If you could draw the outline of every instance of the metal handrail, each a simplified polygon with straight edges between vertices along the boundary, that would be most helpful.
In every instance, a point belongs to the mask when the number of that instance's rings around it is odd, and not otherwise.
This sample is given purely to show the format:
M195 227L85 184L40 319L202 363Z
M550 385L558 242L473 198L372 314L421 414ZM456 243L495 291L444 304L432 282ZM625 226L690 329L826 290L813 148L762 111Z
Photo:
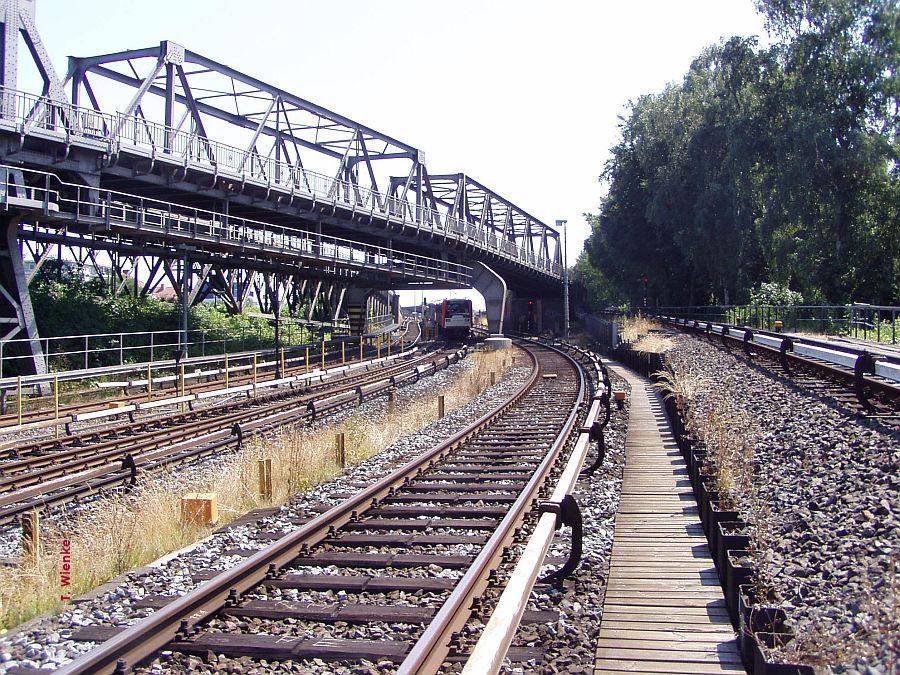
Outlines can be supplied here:
M275 249L360 268L376 268L399 274L422 276L469 286L471 268L461 264L368 244L361 244L348 239L296 230L246 218L233 216L112 190L98 191L87 186L65 182L53 173L0 165L6 172L4 191L0 196L0 202L10 199L10 192L24 190L34 202L55 204L77 221L84 220L112 222L139 230L155 228L167 234L182 233L193 238L205 237L261 249ZM13 183L13 171L44 177L44 186L29 185L23 186ZM69 212L62 209L62 205L68 205ZM53 180L57 185L50 187Z
M541 255L537 256L525 247L493 235L483 224L476 225L425 206L411 204L407 201L343 180L209 139L133 115L105 113L0 86L5 114L19 123L19 132L25 134L35 129L65 133L68 143L73 136L85 139L90 144L103 143L110 154L119 154L123 144L149 148L155 157L164 156L179 157L191 164L211 167L220 175L230 174L239 179L250 179L270 188L282 189L294 194L298 192L317 198L375 212L384 217L463 240L475 240L488 250L561 278L562 266Z
M101 357L105 354L118 354L118 365L124 365L126 354L145 352L149 354L149 362L155 361L157 355L180 350L183 344L179 339L183 332L176 330L97 333L42 337L38 339L41 344L46 370L50 373L51 359L63 359L73 357L74 361L83 362L85 370L89 368L92 357ZM189 329L186 347L188 356L199 347L199 356L206 356L208 350L211 354L219 344L225 354L229 346L246 349L248 341L262 341L263 337L259 331L252 333L242 333L235 337L210 338L217 331L206 329ZM28 345L35 341L29 338L14 338L0 342L0 381L4 378L8 365L20 360L29 362L33 357L27 354L8 354L10 347L17 344ZM304 340L303 330L309 327L304 323L299 323L283 318L282 324L286 334L282 338L282 343L288 347L296 346L291 334L293 326L300 326L299 338L302 344ZM336 322L332 325L318 326L322 330L345 330L350 327L345 323ZM66 347L66 343L84 344L83 348ZM62 351L51 351L51 345L62 346ZM103 344L112 340L114 344Z

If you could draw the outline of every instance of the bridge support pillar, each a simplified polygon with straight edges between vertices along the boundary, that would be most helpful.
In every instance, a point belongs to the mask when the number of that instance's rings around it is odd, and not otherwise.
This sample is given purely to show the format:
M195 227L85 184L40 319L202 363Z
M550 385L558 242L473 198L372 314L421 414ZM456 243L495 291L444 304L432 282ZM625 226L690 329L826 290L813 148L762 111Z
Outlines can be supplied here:
M374 290L368 288L350 287L347 291L345 300L350 327L351 334L360 335L364 334L368 331L369 299Z
M19 364L19 372L23 374L45 374L47 369L28 288L28 282L17 237L19 221L18 216L5 216L0 219L0 229L2 233L0 240L0 342L5 343L14 338L26 338L27 342L19 342L14 345L4 345L3 356L19 356L24 357L15 361ZM4 368L4 377L9 372Z
M503 333L508 297L507 285L504 279L489 267L480 262L475 262L472 267L473 271L473 286L484 297L488 322L489 333L499 335Z
M393 317L393 322L400 325L401 321L400 296L395 293L390 296L391 304L391 313Z

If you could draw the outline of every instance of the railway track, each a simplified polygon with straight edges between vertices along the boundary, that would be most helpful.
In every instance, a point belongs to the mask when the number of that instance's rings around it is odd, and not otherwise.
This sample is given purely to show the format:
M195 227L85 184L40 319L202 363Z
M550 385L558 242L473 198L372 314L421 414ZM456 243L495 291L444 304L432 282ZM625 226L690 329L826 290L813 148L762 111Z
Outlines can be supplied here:
M550 489L554 474L563 463L592 386L577 360L547 345L526 344L533 366L530 378L505 401L466 428L389 475L290 532L227 571L209 574L212 579L180 597L155 597L146 601L158 611L128 627L84 627L74 639L102 642L58 673L125 673L165 651L161 666L179 673L186 655L245 657L257 664L288 660L301 664L314 660L351 666L366 663L391 663L401 673L436 672L449 656L454 634L464 625L493 573L509 555L509 547L527 515ZM595 402L589 414L596 415L600 404ZM584 455L584 447L576 457L579 467ZM565 475L578 472L567 465Z
M38 406L43 399L46 407L22 410L21 418L17 412L0 415L0 434L13 432L23 427L27 428L39 424L46 426L71 424L82 414L107 410L113 401L117 404L135 404L159 401L179 394L179 379L175 368L170 368L172 375L154 377L153 387L148 390L145 379L139 381L143 384L123 388L126 392L112 399L108 398L59 406L58 414L51 397L34 400ZM309 354L310 364L306 362L306 353L285 358L283 373L277 356L270 361L259 364L258 373L254 375L251 360L245 357L246 363L230 366L227 380L230 387L250 384L258 377L278 373L281 377L302 374L322 364L321 353L314 350ZM222 388L225 379L224 367L205 371L195 367L187 373L183 390L185 394L198 394ZM324 362L326 366L340 363L346 354L352 357L345 362L352 363L360 361L356 347L341 349L338 344L326 344ZM419 342L421 334L417 321L409 321L403 334L391 337L391 345L412 346ZM364 347L364 358L373 358L379 351L374 347ZM139 389L129 393L128 388Z
M217 406L210 406L80 431L59 437L48 437L9 442L0 446L0 459L16 460L0 463L0 477L17 473L20 466L28 468L52 463L67 455L65 449L73 447L76 454L99 448L105 440L108 447L124 448L140 444L149 435L161 436L165 432L175 433L179 428L201 430L214 418L226 414L238 414L244 411L247 420L273 411L313 400L311 394L324 395L345 390L349 385L362 385L380 376L389 378L414 367L456 352L446 350L424 353L409 360L386 362L343 372L327 372L320 376L268 394L263 389L254 397L251 390L225 397L226 401Z
M370 371L352 371L339 379L326 381L308 389L287 391L263 401L248 399L232 405L215 407L122 426L97 432L88 432L61 439L45 439L22 447L22 459L0 463L0 524L11 522L24 512L57 505L136 481L137 472L155 471L239 446L248 437L288 424L309 421L320 415L382 395L392 389L447 367L464 356L465 349L425 354L412 360L389 364ZM97 443L86 445L93 438Z
M737 350L774 370L779 370L797 385L811 392L831 398L863 417L875 420L891 429L900 429L900 357L891 354L873 352L858 346L850 346L751 329L746 327L685 320L672 317L659 317L664 325L705 338L714 344L730 350Z

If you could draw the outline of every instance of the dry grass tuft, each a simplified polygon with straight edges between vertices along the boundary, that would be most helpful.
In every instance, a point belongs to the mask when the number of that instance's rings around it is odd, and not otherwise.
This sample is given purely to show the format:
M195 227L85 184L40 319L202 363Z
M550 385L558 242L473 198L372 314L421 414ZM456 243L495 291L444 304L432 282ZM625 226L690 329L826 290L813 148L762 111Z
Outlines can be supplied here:
M344 432L347 465L354 465L394 443L400 437L425 427L437 418L436 394L444 394L446 414L470 401L490 385L490 372L495 372L498 380L510 365L510 351L474 353L472 367L441 390L398 404L394 415L352 413L341 422L311 430L304 426L289 427L245 443L244 447L189 476L185 473L146 477L131 491L113 493L94 507L43 526L41 553L17 567L0 567L0 627L7 629L44 612L61 608L69 597L77 597L129 570L187 546L209 535L213 528L182 523L180 515L181 496L190 491L217 492L221 526L256 507L285 504L296 494L340 474L335 447L335 434ZM263 457L272 459L273 501L264 503L258 492L258 460ZM62 582L62 552L67 542L71 557L68 584Z
M706 418L700 426L702 432L700 436L707 448L707 456L714 470L716 485L721 497L731 506L745 512L750 510L754 493L753 464L755 441L752 435L752 422L744 411L735 409L726 398L714 394L706 410Z
M674 340L669 336L657 333L649 333L640 337L637 341L633 343L633 348L636 350L649 353L663 353L674 347Z
M709 388L709 380L698 373L677 369L670 366L666 370L653 373L657 380L656 386L661 390L666 398L674 398L678 407L681 411L688 431L697 433L697 423L695 416L697 395Z
M631 343L635 343L643 336L648 334L652 330L662 328L659 323L647 318L640 316L636 316L624 319L622 333L622 337L625 342Z

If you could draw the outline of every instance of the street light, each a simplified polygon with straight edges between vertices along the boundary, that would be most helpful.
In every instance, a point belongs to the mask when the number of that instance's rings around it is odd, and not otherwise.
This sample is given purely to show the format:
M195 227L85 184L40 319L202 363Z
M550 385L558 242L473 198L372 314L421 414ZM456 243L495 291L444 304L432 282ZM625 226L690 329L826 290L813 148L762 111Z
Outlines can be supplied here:
M556 220L556 227L562 228L563 268L563 299L564 339L568 340L569 336L569 326L570 322L569 311L569 287L567 259L566 240L566 228L567 220Z

